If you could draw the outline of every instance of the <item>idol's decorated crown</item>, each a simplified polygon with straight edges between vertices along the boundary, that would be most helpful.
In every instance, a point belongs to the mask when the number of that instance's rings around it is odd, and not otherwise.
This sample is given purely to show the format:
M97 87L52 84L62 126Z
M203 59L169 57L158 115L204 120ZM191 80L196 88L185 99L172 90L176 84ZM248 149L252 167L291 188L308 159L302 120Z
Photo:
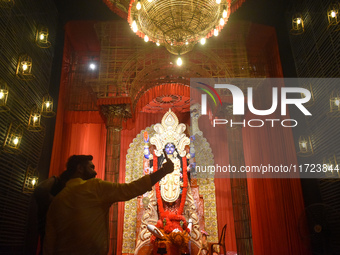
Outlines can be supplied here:
M164 149L166 144L170 143L174 144L180 156L183 157L186 155L185 146L190 144L190 140L184 133L186 127L182 122L180 125L176 114L170 110L163 116L161 123L157 123L154 127L156 134L150 139L150 143L156 146L155 155L159 157L162 153L163 149Z

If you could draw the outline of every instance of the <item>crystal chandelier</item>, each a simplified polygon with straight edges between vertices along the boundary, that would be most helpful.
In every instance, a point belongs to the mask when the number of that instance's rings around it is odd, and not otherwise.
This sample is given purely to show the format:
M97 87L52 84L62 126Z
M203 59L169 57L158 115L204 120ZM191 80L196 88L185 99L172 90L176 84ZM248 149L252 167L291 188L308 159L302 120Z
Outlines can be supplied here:
M151 41L158 45L163 45L171 53L177 55L182 55L192 50L195 44L200 41L204 45L205 39L214 35L217 36L219 31L223 28L230 14L229 10L230 4L229 0L131 0L128 13L128 21L133 31L146 41Z

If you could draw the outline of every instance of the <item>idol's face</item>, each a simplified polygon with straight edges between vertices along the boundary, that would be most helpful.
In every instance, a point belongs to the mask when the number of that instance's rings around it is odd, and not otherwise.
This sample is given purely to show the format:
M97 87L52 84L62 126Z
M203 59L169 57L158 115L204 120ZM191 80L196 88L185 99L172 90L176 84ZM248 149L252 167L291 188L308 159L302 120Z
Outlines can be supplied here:
M175 146L171 143L168 143L167 145L166 143L165 150L168 155L172 155L173 154L175 150Z

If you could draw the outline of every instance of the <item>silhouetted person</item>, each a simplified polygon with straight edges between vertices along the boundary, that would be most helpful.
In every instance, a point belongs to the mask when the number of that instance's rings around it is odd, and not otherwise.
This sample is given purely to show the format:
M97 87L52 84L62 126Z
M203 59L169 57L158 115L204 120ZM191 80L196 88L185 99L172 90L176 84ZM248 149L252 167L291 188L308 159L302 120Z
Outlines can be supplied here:
M129 200L152 189L152 186L162 179L167 174L172 172L174 168L172 161L168 159L166 153L164 152L167 162L156 172L145 176L131 183L113 183L94 178L96 175L92 161L92 156L85 161L79 162L72 170L72 175L70 180L66 183L66 187L54 198L51 204L47 215L46 234L44 245L44 255L53 254L107 254L109 245L109 210L111 205L116 202Z

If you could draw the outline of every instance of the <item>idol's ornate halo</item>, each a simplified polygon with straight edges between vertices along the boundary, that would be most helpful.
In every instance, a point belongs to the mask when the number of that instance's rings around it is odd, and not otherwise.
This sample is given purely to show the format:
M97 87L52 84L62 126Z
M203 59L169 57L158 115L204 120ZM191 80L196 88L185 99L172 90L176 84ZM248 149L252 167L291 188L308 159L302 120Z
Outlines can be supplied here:
M190 140L184 133L186 126L182 122L180 125L177 116L170 109L163 117L161 123L157 123L154 127L156 134L150 139L150 143L156 146L155 155L160 157L166 144L170 143L174 144L180 156L183 157L186 155L185 146L190 144Z

